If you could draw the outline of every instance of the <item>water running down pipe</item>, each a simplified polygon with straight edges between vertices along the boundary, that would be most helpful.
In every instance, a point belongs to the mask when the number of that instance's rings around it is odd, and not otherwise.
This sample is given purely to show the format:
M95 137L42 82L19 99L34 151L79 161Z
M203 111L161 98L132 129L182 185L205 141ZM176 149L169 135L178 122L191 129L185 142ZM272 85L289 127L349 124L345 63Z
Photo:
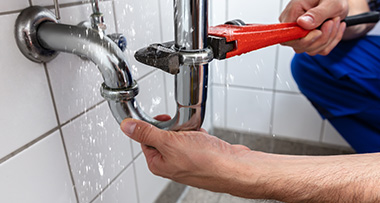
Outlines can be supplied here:
M22 11L16 21L15 32L16 41L22 53L31 60L37 62L47 62L51 60L57 55L57 51L71 53L84 57L94 62L98 67L103 76L104 82L101 89L102 94L107 100L112 113L119 123L126 118L136 118L150 123L162 129L171 130L198 130L201 126L204 117L207 88L207 64L185 64L180 67L180 72L175 78L175 96L177 103L177 113L171 120L163 122L157 121L143 112L134 99L138 92L138 88L130 73L128 64L123 53L111 39L104 35L103 30L86 28L87 27L58 24L54 15L48 9L34 6ZM176 24L184 25L176 27L176 47L190 52L200 50L207 47L207 0L175 0L174 5L176 16ZM93 0L93 6L97 5L95 0Z

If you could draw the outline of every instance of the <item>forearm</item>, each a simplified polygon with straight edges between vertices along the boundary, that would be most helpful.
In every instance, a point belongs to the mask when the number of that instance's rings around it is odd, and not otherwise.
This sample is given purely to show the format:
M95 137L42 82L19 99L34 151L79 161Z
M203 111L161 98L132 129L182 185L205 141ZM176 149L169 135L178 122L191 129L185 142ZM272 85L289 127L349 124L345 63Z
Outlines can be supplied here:
M345 31L343 36L343 40L348 40L357 38L365 35L376 25L373 23L370 23L366 24L360 24L355 26L347 27ZM348 1L349 7L349 11L348 16L350 16L355 15L371 11L370 10L368 4L366 0L350 0Z
M249 198L264 198L275 199L287 202L380 202L380 174L379 170L380 154L353 155L335 156L294 156L280 155L252 152L251 161L251 170L244 166L245 173L240 173L240 177L236 179L241 181L240 187L236 180L237 190L232 190L231 194ZM250 177L253 177L251 183L249 183Z

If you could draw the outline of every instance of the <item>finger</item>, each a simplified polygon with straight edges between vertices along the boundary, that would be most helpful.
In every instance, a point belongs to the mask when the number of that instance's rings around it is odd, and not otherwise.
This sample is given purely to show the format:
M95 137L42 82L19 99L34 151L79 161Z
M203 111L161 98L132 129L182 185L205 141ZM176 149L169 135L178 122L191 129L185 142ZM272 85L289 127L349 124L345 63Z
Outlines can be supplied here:
M314 30L310 32L309 33L309 34L303 38L295 40L290 41L282 44L283 45L292 47L296 53L301 53L306 52L307 48L308 48L319 39L322 35L322 31L318 30Z
M163 115L158 115L153 118L157 120L160 121L167 121L171 119L171 116L166 114L161 114Z
M328 48L337 36L337 35L339 31L340 22L340 18L338 17L324 23L321 28L322 33L323 33L321 37L311 45L308 47L306 52L310 55L315 55L325 53L326 48Z
M148 123L139 120L127 118L128 119L123 120L120 126L122 131L128 136L132 139L142 144L148 145L150 146L155 147L161 143L165 136L166 138L168 133L169 132L160 129Z
M340 17L342 19L346 17L348 12L348 7L347 2L343 1L338 4L337 3L333 1L325 0L326 1L321 1L321 3L317 6L308 10L307 11L306 13L302 15L297 19L297 23L302 27L309 30L314 29L321 25L325 20L336 17Z
M345 23L341 23L340 27L339 25L339 30L336 36L332 42L322 51L318 54L323 55L328 55L336 46L341 40L343 36L346 26L346 24Z

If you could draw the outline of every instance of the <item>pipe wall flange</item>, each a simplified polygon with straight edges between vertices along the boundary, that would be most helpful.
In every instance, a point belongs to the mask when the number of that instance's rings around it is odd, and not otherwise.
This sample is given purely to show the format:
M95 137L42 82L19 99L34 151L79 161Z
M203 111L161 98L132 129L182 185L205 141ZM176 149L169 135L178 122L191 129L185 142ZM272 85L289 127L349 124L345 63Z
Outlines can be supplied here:
M109 88L104 82L102 85L100 89L101 95L103 97L107 100L118 101L127 101L133 99L138 95L139 91L138 85L136 81L133 81L133 82L132 86L125 88L120 88L114 89L116 88Z
M18 17L15 24L15 28L14 32L17 45L24 56L35 62L41 63L50 61L56 57L59 52L52 50L47 49L41 46L38 40L37 34L38 26L45 22L59 23L55 16L50 10L43 7L36 6L32 6L23 10Z

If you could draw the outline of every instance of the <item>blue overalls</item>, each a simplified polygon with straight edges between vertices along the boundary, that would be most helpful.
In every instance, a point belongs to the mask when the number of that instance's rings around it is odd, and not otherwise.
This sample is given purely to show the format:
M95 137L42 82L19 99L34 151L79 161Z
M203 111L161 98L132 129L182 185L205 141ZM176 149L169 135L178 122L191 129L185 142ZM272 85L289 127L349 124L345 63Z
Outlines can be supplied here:
M328 119L335 128L358 153L380 152L380 36L367 36L353 40L340 42L328 56L310 56L304 53L295 55L292 61L291 67L293 76L301 92L305 95L318 111L322 117ZM371 8L377 7L376 2L372 1Z

